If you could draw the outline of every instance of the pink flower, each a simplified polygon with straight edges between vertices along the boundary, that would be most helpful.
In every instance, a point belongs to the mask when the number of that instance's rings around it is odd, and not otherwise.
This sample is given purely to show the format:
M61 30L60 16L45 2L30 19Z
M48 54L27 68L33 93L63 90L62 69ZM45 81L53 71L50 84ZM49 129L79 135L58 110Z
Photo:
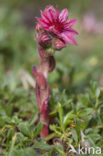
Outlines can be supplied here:
M66 43L71 44L75 44L76 46L76 42L74 38L73 37L74 35L78 35L78 34L73 28L72 30L72 26L76 23L76 19L68 19L68 10L66 9L62 10L59 14L59 12L57 8L56 9L52 6L47 6L45 10L43 11L41 11L41 18L37 18L38 21L41 26L44 30L48 32L52 35L63 40Z

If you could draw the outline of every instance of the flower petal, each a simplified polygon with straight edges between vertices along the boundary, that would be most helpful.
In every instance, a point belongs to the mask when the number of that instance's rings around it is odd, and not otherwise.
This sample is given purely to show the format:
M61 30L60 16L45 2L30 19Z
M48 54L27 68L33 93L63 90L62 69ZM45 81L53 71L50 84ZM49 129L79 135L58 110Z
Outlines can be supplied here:
M41 11L41 16L47 24L48 22L49 24L49 20L48 17L43 13L45 12Z
M74 26L77 21L76 19L71 19L69 20L68 21L68 25L69 27Z
M70 36L66 33L61 33L61 35L60 35L63 39L64 41L70 44L78 45L77 44L75 40L72 36Z
M49 10L52 20L53 22L56 18L55 11L53 10Z
M55 18L56 20L59 16L59 11L57 7L56 6L55 13Z
M39 18L37 18L38 22L44 27L47 27L48 26L48 22L47 24L43 19Z
M78 32L71 28L69 29L67 29L67 33L70 35L78 35Z
M68 16L68 11L69 10L66 9L62 10L59 16L59 19L65 21L63 20L67 20Z
M51 10L48 10L47 15L48 19L49 17L50 22L53 22L53 19L51 14Z
M44 9L45 16L46 14L48 18L52 23L53 19L55 19L56 15L56 11L53 6L47 6L45 10Z

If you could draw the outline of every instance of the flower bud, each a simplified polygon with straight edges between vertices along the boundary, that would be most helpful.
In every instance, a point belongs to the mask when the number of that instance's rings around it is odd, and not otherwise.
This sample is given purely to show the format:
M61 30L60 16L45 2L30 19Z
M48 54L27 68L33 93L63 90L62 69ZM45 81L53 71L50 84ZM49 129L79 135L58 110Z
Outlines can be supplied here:
M54 39L53 40L52 45L55 50L60 50L65 47L66 47L66 45L64 41L60 39L56 38Z
M43 29L41 25L39 24L41 23L37 23L36 26L36 31L39 33L43 31Z
M42 47L45 47L43 48L50 46L51 42L51 38L52 39L50 35L44 32L40 34L38 38L38 41Z

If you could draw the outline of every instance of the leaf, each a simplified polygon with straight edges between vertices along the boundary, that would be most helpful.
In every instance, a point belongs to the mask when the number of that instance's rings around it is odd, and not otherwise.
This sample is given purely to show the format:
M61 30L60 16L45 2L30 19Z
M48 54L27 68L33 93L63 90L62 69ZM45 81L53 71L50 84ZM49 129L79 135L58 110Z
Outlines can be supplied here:
M94 81L90 83L90 85L93 96L96 96L97 99L100 95L100 88L98 87L98 83L95 81Z
M79 118L76 118L76 129L81 130L85 129L88 125L89 122L91 118L91 116L87 116L84 120L80 120Z
M34 132L33 133L33 137L35 137L40 134L41 130L42 130L43 124L41 122L39 123L38 124L35 128Z
M38 117L38 113L37 111L29 121L29 125L31 126L32 124L33 126Z
M10 128L8 131L7 135L7 139L8 141L11 140L12 136L13 138L14 132L15 134L14 128Z
M82 111L78 113L79 115L79 117L83 117L84 115L84 117L92 113L93 113L94 109L93 111L93 108L85 108L84 110L80 110Z
M59 115L60 121L61 125L63 121L63 109L61 105L61 103L58 103L57 107Z
M76 130L73 128L71 130L73 138L76 142L77 143L78 142L78 138Z
M100 94L100 89L99 86L96 90L95 94L96 98L99 98Z
M30 131L29 126L27 122L23 122L19 124L18 127L18 128L20 131L22 133L26 136L30 136Z
M46 142L42 141L38 143L37 142L34 146L33 144L33 147L36 148L43 150L47 150L45 151L50 150L54 150L55 148L55 146L53 145L48 145Z
M13 150L11 154L11 156L37 156L37 153L34 151L35 150L29 147L27 148L22 149L16 150L18 149L13 149Z
M72 110L71 112L67 113L63 120L63 124L65 128L71 121L72 118L73 120L76 116L75 113L74 115Z

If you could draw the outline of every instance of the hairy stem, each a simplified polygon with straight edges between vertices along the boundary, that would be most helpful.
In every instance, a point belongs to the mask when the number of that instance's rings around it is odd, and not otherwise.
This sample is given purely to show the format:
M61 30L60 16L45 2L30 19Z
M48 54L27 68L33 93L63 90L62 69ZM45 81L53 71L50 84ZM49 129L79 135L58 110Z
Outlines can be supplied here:
M48 83L48 73L52 71L55 67L55 61L53 56L47 53L46 49L44 49L39 43L38 46L38 50L40 58L40 60L39 67L34 66L33 69L33 74L35 78L36 82L36 98L38 106L38 107L40 110L40 121L43 122L43 127L41 133L41 137L44 138L48 136L49 132L49 125L50 121L49 112L49 105L50 89Z

